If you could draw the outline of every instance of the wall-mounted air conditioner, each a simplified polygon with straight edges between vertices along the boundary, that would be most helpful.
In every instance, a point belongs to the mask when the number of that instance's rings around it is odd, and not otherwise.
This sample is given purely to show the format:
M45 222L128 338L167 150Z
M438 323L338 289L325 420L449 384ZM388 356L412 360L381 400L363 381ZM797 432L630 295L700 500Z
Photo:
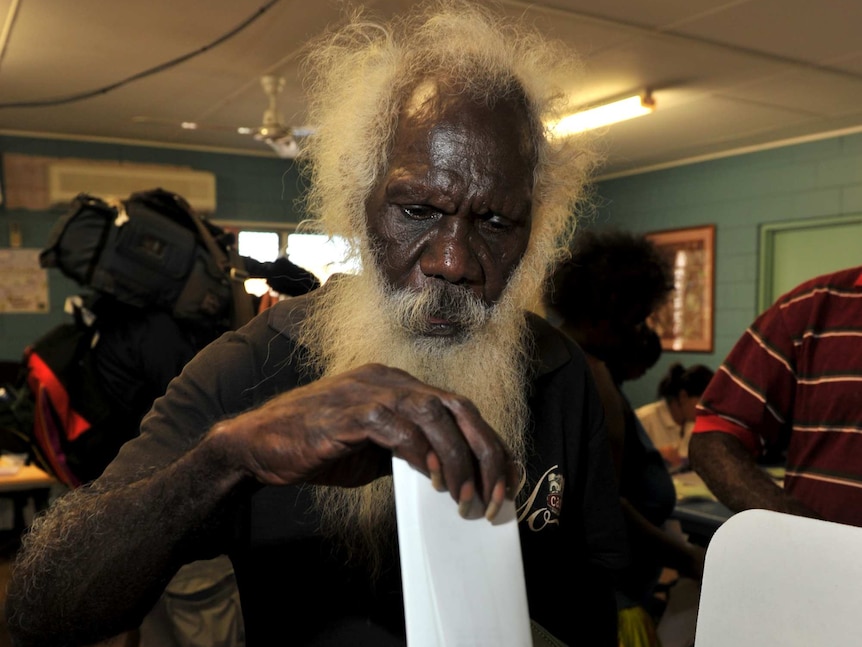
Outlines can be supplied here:
M77 161L62 161L48 163L48 189L49 199L52 204L68 203L80 193L85 192L104 199L110 197L124 199L134 192L156 188L161 188L178 194L187 200L195 210L204 213L214 213L216 208L216 196L215 177L213 173L182 168L124 165L93 164Z

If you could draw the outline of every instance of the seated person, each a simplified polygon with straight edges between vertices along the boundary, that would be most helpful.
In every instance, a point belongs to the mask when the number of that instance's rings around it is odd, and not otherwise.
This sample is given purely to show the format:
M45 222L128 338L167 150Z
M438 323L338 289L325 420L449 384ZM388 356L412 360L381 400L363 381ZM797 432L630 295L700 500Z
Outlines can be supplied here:
M638 408L635 412L653 443L663 457L672 472L688 469L688 445L695 418L695 407L713 375L712 369L700 364L686 368L678 362L671 365L658 386L658 400Z

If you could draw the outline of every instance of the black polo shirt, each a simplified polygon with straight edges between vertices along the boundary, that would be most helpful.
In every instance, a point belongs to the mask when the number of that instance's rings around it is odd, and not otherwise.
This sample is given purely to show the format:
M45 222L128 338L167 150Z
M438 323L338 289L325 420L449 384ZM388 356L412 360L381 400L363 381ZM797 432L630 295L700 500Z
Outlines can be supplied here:
M581 350L542 319L529 314L538 369L530 393L531 424L527 462L528 484L517 501L522 552L531 617L570 646L616 646L616 612L611 577L626 561L625 533L600 403ZM406 644L398 556L394 553L380 576L372 582L364 568L347 566L338 546L318 535L318 517L306 487L263 487L234 510L235 517L201 542L199 558L226 551L233 561L242 600L248 647L274 645L339 645L381 647ZM228 333L202 351L186 367L144 421L141 436L126 445L103 479L127 480L144 465L151 469L168 463L197 442L216 421L258 405L274 395L314 379L300 370L302 352L293 342L290 332L301 317L307 299L317 298L320 291L278 303L239 331Z

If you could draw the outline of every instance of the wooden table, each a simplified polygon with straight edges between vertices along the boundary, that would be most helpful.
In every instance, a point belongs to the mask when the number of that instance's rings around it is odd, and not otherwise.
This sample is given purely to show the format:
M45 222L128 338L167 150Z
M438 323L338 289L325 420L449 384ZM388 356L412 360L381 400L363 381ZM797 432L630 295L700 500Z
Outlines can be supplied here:
M673 479L677 497L677 502L672 517L678 520L681 528L692 542L706 547L714 532L734 513L718 501L695 472L690 471L673 475Z
M4 493L25 490L29 490L50 489L53 485L57 485L60 482L35 465L22 465L16 473L12 474L0 474L0 492Z

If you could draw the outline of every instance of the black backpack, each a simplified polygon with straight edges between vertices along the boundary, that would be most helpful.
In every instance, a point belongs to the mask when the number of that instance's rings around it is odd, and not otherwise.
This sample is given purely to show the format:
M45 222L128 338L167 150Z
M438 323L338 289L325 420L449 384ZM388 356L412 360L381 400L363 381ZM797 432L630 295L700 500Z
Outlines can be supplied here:
M105 392L93 349L100 342L100 317L94 314L94 304L118 303L143 315L154 308L168 313L187 329L216 331L239 327L252 317L252 297L244 291L244 267L232 244L232 237L194 212L181 196L161 189L139 192L115 205L88 194L79 194L51 231L48 246L40 253L41 266L55 268L94 292L73 309L74 322L60 324L28 346L23 355L24 380L9 390L8 402L0 404L0 412L8 408L0 445L25 442L32 459L67 485L74 488L97 477L126 441L137 435L142 412L116 401Z
M234 329L249 320L253 313L252 297L245 292L243 282L247 275L229 235L196 213L180 195L158 188L131 194L127 199L113 205L86 193L79 194L51 231L47 247L40 253L40 266L47 268L56 268L83 286L111 296L121 302L138 307L157 307L165 309L179 319L215 322L223 319Z
M168 383L192 355L226 329L215 327L208 330L189 324L164 327L163 321L172 319L168 313L128 306L102 294L69 297L66 307L73 315L73 321L56 326L27 346L22 358L20 375L14 384L5 385L5 399L0 399L0 449L28 454L30 459L69 487L76 487L98 477L124 443L138 435L141 420ZM140 365L141 356L158 350L173 360Z

